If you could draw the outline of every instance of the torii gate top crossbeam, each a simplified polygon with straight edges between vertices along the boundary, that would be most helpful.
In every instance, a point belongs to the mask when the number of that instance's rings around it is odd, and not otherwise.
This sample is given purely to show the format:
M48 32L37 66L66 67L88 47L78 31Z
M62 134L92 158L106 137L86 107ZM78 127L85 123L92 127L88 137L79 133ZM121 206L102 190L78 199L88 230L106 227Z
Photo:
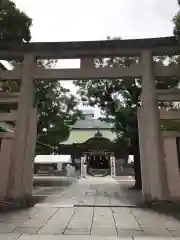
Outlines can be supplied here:
M13 57L16 58L22 58L26 54L30 53L39 58L45 58L43 59L54 58L60 59L62 58L66 59L71 58L95 57L122 56L139 56L143 49L150 49L153 55L159 56L164 55L171 55L180 53L180 47L177 41L174 37L165 37L163 38L137 39L125 40L112 40L96 41L74 42L37 42L18 44L13 43L9 44L0 45L0 58L5 60Z

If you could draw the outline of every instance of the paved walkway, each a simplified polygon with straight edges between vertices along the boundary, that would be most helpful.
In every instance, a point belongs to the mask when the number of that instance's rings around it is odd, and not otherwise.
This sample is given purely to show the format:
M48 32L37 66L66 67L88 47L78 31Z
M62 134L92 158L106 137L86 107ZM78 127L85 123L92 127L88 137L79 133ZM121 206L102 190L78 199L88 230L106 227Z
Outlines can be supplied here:
M172 217L152 211L149 209L136 208L136 204L141 201L141 197L139 193L132 191L126 189L131 185L131 181L118 181L108 177L106 178L93 178L83 179L76 181L70 186L52 187L42 187L35 189L35 194L39 196L43 196L43 200L37 204L32 208L15 212L11 212L4 214L0 214L0 240L13 240L17 239L24 240L38 240L77 239L81 240L106 239L113 240L122 238L131 239L145 239L147 236L152 237L147 239L155 239L159 236L168 239L180 237L180 221Z

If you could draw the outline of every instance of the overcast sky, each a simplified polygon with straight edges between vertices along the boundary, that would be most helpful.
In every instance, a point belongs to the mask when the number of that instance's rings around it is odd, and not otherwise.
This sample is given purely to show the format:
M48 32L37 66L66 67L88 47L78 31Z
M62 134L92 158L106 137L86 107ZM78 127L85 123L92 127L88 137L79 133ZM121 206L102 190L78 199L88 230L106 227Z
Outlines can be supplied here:
M106 39L107 36L119 36L123 38L142 38L168 36L173 34L173 26L172 19L178 10L177 0L13 0L19 8L27 13L33 20L33 25L31 30L32 36L32 41L66 41L101 40ZM61 62L61 67L70 67L78 65L80 63L69 62ZM65 86L72 87L69 83Z
M118 36L122 38L142 38L168 36L173 34L173 24L172 20L178 9L177 0L14 0L17 6L33 19L33 25L31 29L32 37L32 41L75 41L98 40L104 40L109 36L113 37ZM75 67L79 65L79 62L69 61L61 63L61 67Z
M155 37L172 35L173 24L171 20L177 11L178 7L177 0L14 0L14 1L20 9L25 11L33 20L32 35L32 41L65 41L88 40L100 40L104 39L108 36L120 36L123 38L132 38Z

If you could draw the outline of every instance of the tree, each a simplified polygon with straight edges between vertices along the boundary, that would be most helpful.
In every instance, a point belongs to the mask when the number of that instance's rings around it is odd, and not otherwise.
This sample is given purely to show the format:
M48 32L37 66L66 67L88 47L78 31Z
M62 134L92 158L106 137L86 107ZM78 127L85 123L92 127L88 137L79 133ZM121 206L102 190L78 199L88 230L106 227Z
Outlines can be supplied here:
M178 12L174 18L173 20L175 25L174 30L174 34L177 39L180 40L180 13Z
M28 17L25 13L21 11L16 7L15 3L9 0L0 0L0 43L5 43L9 42L18 43L25 42L29 42L31 38L30 28L32 24L32 19Z
M114 130L117 135L117 139L120 138L129 139L131 155L132 153L134 155L134 159L135 179L136 179L135 188L141 189L141 175L140 162L139 141L138 130L137 113L137 109L140 103L139 99L141 92L141 83L140 79L129 79L104 79L83 81L75 81L74 83L79 87L79 91L81 98L84 103L88 105L94 106L96 105L100 107L106 117L107 120L114 123ZM139 59L135 57L116 57L114 58L105 58L95 59L95 67L117 67L119 66L124 67L129 67L130 65L139 61ZM165 81L156 81L157 89L164 89L177 86L178 80L173 78L170 82ZM171 103L163 102L165 103L160 103L160 107L171 106ZM157 61L163 63L166 57L161 57L154 59ZM172 60L171 64L175 64Z
M35 86L36 91L35 96L35 103L38 109L38 114L39 118L38 125L37 142L39 143L37 146L37 153L52 153L54 150L52 146L58 145L62 141L66 139L69 135L69 124L74 122L79 115L80 115L80 111L78 111L76 98L70 93L68 89L63 88L59 82L50 81L36 81ZM31 37L30 28L32 24L32 19L27 16L24 12L20 11L12 1L8 0L0 0L0 44L13 42L14 43L30 42ZM5 82L3 86L4 91L19 92L20 90L20 86L19 82L13 81L9 82ZM40 60L36 63L46 68L53 67L57 62L53 60ZM1 106L1 111L4 110L8 111L11 109L15 109L18 107L16 105L6 106ZM15 62L10 62L13 64ZM22 62L17 62L20 64Z
M178 11L178 12L173 19L174 25L175 23L174 30L174 34L177 39L180 40L180 11ZM178 0L178 3L180 7L180 0Z

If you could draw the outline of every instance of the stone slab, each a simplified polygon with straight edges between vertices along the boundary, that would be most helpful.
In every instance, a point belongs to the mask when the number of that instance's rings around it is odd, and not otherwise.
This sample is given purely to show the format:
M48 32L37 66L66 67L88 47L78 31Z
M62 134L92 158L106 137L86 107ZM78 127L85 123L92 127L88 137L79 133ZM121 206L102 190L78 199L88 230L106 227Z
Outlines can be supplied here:
M137 230L141 230L141 229L138 223L135 218L129 210L128 208L113 208L113 210L112 210L116 226L117 229L121 230L130 229Z
M32 219L31 220L23 223L18 227L25 228L39 228L43 226L47 220L47 219L42 220Z
M15 223L0 223L0 233L11 233L17 226Z
M173 230L171 231L176 230L176 231L179 230L180 232L180 221L175 220L171 220L173 221L164 222L164 226L169 230Z
M180 229L179 231L177 230L171 230L173 231L169 231L173 238L174 237L179 237L180 240Z
M140 236L145 236L145 234L142 230L138 230L134 229L135 230L129 229L125 229L127 230L117 230L117 233L119 237L129 237L133 236L131 237Z
M0 240L15 240L19 238L21 234L0 234Z
M41 228L40 229L38 232L38 234L62 234L64 232L64 228L61 228L59 224L47 224L45 225Z
M68 228L64 231L64 235L90 235L90 229L86 228Z
M18 227L13 230L14 233L18 233L23 234L23 233L32 234L36 234L39 230L39 228L33 227L35 228L29 227Z
M142 228L144 232L147 236L154 236L159 237L157 236L162 237L162 236L165 237L170 237L172 236L168 230L164 227L152 227L154 228L150 227L152 228L148 227L144 227Z
M132 237L126 238L120 238L116 236L110 236L112 237L106 236L107 237L96 236L74 235L72 238L72 235L55 236L56 235L24 235L24 234L17 240L73 240L71 239L76 240L133 240ZM13 239L6 239L9 240L15 240Z
M47 223L55 223L53 222L58 223L56 222L63 223L69 221L71 217L72 217L75 211L75 209L73 208L61 208L50 218L49 219Z
M117 232L115 228L111 227L113 228L109 227L96 227L92 228L91 234L95 236L117 236Z
M77 208L74 213L69 223L67 228L74 229L74 228L83 229L89 229L89 232L92 224L93 218L93 208Z

